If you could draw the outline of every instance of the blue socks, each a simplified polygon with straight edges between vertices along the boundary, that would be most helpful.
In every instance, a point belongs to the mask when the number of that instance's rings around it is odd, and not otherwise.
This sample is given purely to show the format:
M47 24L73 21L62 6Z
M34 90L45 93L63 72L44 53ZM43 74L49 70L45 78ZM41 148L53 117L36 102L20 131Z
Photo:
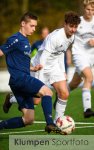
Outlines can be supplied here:
M47 125L51 124L55 124L53 123L52 114L52 97L50 96L43 96L42 99L42 106L45 118ZM22 117L17 117L13 118L0 122L0 130L3 129L11 129L20 128L25 126L23 121Z
M3 129L13 129L23 127L25 126L23 121L22 117L14 117L16 118L11 118L11 119L0 122L0 130Z
M53 124L52 113L52 97L50 96L43 96L42 99L42 106L45 118L47 125L52 124Z

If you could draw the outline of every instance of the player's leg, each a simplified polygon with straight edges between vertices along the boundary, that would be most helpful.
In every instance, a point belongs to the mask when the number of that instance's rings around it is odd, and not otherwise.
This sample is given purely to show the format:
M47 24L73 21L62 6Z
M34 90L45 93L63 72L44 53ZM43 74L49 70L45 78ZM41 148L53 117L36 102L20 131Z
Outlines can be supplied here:
M69 92L67 87L66 80L62 81L59 81L52 84L56 91L58 95L58 97L56 105L56 109L55 120L59 117L62 117L64 115L67 103L68 95L69 97Z
M35 107L37 105L41 102L41 98L33 98L34 103Z
M18 101L20 110L21 110L23 114L22 118L25 126L33 124L34 120L34 105L33 98L30 96L26 95L25 94L24 99L21 103L21 101Z
M3 111L6 113L8 113L10 108L11 108L11 107L13 103L17 103L17 101L13 93L8 93L6 96L3 106ZM40 103L41 99L39 98L33 98L34 100L34 105L38 105Z
M83 79L82 79L81 75L80 75L76 72L75 72L72 79L68 85L69 89L69 91L71 91L77 88L80 83L81 83Z
M34 108L33 99L32 99L30 95L30 97L23 94L23 93L13 90L15 96L19 105L19 106L23 113L23 116L21 117L16 117L6 120L5 120L1 122L0 123L0 129L11 129L25 127L25 126L33 123L34 117Z
M10 93L8 93L5 98L5 100L3 106L3 111L6 113L8 113L10 108L12 105L12 103L17 103L17 101L15 97L12 92Z
M34 120L34 109L28 109L24 108L21 110L23 113L23 117L22 118L25 126L28 125L29 125L33 124Z
M84 79L84 84L82 90L82 97L84 112L84 117L87 118L93 116L94 116L94 113L91 109L91 88L93 80L93 75L90 67L86 67L82 72L82 75Z
M94 112L92 112L91 107L91 95L90 91L93 77L92 74L91 69L89 68L87 68L83 70L82 73L83 75L80 74L80 75L76 72L75 72L71 82L69 84L69 91L71 91L78 87L78 86L82 81L82 75L84 79L84 83L82 91L82 98L84 111L84 115L85 117L89 117L93 115L92 114L94 115ZM88 102L87 100L88 98Z
M92 62L93 64L94 59L90 59L90 57L85 53L84 55L83 53L79 55L73 55L73 59L76 67L76 73L77 71L79 75L83 77L84 83L82 90L82 97L84 112L84 116L85 118L90 117L94 115L94 113L91 109L91 92L90 92L92 84L93 78L92 72L90 66L89 68L90 64L90 60L92 65ZM84 60L83 58L84 56ZM78 78L77 79L78 81Z
M61 132L60 129L57 128L53 121L52 116L52 92L47 86L43 86L39 91L37 95L42 96L42 101L41 102L44 114L46 122L46 124L45 131L49 133L51 132L60 133Z
M68 85L67 83L67 85L69 92L70 92L78 87L79 85L82 81L82 77L76 72L75 72L72 79ZM54 104L54 110L56 108L57 98L58 96L56 92L56 98Z
M14 94L19 104L19 106L23 104L22 101L24 99L23 94L29 95L30 96L34 95L41 96L42 98L42 106L45 118L47 125L45 129L48 132L60 132L60 129L59 129L54 125L52 117L52 92L49 88L44 85L44 83L43 83L37 79L33 78L28 75L27 75L25 79L26 79L24 83L24 87L22 82L22 85L20 83L19 86L15 88L17 89L14 88L16 87L11 87ZM14 128L18 128L23 127L28 124L32 122L33 119L28 117L33 116L31 115L29 116L25 114L27 112L22 112L24 113L23 117L18 117L14 118L4 121L3 120L0 124L0 129L7 128L5 129ZM27 101L23 101L26 102L27 104ZM20 87L22 86L22 88ZM22 107L21 108L22 110Z
M52 117L52 94L53 94L51 90L46 86L45 87L44 83L37 79L36 78L27 76L26 83L26 87L25 85L23 90L22 88L22 92L24 90L26 93L34 96L38 96L42 98L41 105L42 103L42 107L44 114L46 122L47 125L45 129L46 129L47 132L52 132L50 131L56 132L60 131L59 132L61 131L54 125Z

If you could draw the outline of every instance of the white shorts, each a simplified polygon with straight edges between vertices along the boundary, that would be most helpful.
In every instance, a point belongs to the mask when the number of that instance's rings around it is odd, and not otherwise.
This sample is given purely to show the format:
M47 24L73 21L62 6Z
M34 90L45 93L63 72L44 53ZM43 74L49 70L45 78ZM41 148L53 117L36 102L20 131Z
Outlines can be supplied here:
M41 72L41 70L39 71L39 75L38 79L42 81L47 85L50 85L54 83L55 82L66 80L66 76L64 70L63 72L62 67L61 69L59 64L56 64L58 65L54 65L56 66L51 69L53 70L49 69L51 70L48 69L48 72L46 68L46 71L44 68Z
M87 67L92 67L94 64L94 58L93 54L92 56L89 54L84 53L82 54L73 54L73 61L76 68L76 73L77 71L80 75L82 71Z
M56 56L58 55L54 55L50 53L47 51L43 51L42 55L41 55L39 63L43 65L43 69L39 71L38 70L35 74L35 77L40 80L45 84L48 86L49 86L55 82L66 80L65 71L64 58L64 54L62 53L63 54Z
M51 86L53 83L61 81L66 80L66 77L65 72L61 72L60 70L56 68L54 71L47 73L43 73L41 78L40 76L40 71L35 72L31 72L31 76L32 76L40 80L47 86L52 89L54 88Z
M50 83L50 85L56 82L57 82L61 81L66 80L65 73L60 73L60 74L57 72L53 72L49 73L44 73L44 77L43 75L44 79L44 83L47 85L49 85Z
M35 72L33 72L31 71L30 73L32 77L34 77L40 80L39 77L39 71ZM48 81L47 82L45 78L41 78L43 79L41 81L47 86L51 89L54 89Z

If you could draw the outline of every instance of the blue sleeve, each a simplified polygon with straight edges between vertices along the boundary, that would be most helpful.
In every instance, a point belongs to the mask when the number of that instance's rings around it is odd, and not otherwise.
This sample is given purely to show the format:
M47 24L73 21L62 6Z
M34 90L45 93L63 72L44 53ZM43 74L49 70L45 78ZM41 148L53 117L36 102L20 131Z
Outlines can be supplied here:
M32 44L31 48L31 52L33 52L34 49L37 49L36 44L36 42Z
M6 42L6 43L1 46L0 47L0 48L4 54L6 54L10 52L11 51L12 51L17 48L18 44L18 39L14 38L15 37L10 37Z
M33 43L35 44L32 44L31 51L35 50L36 48L37 52L43 42L43 40L39 40Z

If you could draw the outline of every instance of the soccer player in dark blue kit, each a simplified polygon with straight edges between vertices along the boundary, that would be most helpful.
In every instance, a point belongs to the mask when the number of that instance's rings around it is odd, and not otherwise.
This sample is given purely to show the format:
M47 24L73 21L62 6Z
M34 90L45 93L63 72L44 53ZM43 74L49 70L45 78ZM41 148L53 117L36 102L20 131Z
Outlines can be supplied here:
M0 55L1 57L4 53L5 54L6 60L7 65L10 76L9 84L12 91L17 100L19 106L23 114L23 116L21 117L17 117L13 118L0 122L0 130L5 129L11 129L23 127L27 125L29 125L33 123L34 119L34 110L33 97L38 96L42 98L42 106L45 118L47 124L45 128L45 131L50 132L60 132L60 129L59 129L54 125L52 117L52 91L40 81L37 79L31 76L30 75L30 59L31 47L27 37L28 36L33 34L36 28L37 24L37 17L30 12L26 12L22 17L20 23L20 28L19 32L18 32L7 39L6 43L1 46L0 47Z

